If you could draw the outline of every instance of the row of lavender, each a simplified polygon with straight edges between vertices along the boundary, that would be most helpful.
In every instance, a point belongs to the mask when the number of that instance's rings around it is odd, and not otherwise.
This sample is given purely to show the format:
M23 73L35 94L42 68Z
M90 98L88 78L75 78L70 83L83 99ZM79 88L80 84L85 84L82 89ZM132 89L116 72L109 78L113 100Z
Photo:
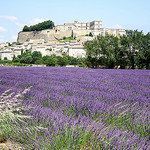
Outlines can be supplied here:
M24 127L24 132L26 132L25 127L35 124L43 130L32 138L28 139L29 135L21 139L20 132L16 133L18 134L18 140L22 142L28 149L33 147L51 149L61 149L65 148L69 149L87 149L85 148L97 149L147 149L150 144L150 126L149 122L150 112L150 104L149 106L150 98L150 70L102 70L73 68L62 68L58 67L46 68L18 67L0 67L0 94L9 89L15 93L21 92L30 87L30 91L27 92L22 99L25 106L30 106L33 108L24 112L24 113L33 117L33 119L25 120L24 122L20 122L20 127ZM33 135L34 131L27 134ZM32 141L32 144L27 143L27 141Z

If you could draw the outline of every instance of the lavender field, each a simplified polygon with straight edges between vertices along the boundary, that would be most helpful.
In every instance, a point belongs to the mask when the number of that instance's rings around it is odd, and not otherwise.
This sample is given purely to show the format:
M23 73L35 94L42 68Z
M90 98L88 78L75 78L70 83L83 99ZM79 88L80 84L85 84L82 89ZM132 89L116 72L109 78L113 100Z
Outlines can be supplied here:
M49 150L130 150L150 150L150 70L123 70L91 69L57 67L8 67L0 67L0 137L4 137L20 144L24 149Z

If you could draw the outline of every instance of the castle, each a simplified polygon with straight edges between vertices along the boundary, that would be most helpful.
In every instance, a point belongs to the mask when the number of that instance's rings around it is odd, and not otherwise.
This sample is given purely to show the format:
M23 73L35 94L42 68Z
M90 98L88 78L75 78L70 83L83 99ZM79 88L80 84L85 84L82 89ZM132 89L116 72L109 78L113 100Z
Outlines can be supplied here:
M49 41L58 41L58 39L63 39L63 37L67 37L71 36L73 30L73 35L76 39L81 41L82 43L84 40L85 39L80 37L82 37L89 34L91 32L94 37L98 35L103 35L105 36L108 32L108 34L112 34L115 36L120 36L126 33L124 29L115 29L103 28L102 26L102 22L101 20L97 21L96 20L91 22L78 22L76 19L74 22L70 23L64 23L64 25L58 25L53 28L54 29L49 29L40 31L26 32L19 32L18 36L18 40L17 41L21 43L25 42L28 39L43 39L48 42Z
M100 20L88 22L78 22L76 19L74 22L70 23L64 23L64 25L58 25L53 28L54 29L49 29L40 31L20 32L18 33L18 37L17 42L19 45L15 43L10 46L6 43L7 44L0 44L0 56L2 60L6 57L11 61L15 54L16 57L21 54L21 50L25 51L27 49L31 49L32 52L36 51L40 51L42 55L42 56L55 54L61 56L63 52L67 53L70 56L81 58L86 56L86 53L84 49L83 43L88 40L93 40L97 35L101 35L105 36L107 34L112 34L115 36L120 36L126 33L124 29L113 29L103 28L102 25L102 21ZM67 41L63 40L65 36L66 37L71 37L71 36L75 39L73 40ZM92 36L89 36L90 32ZM48 50L51 49L51 51Z

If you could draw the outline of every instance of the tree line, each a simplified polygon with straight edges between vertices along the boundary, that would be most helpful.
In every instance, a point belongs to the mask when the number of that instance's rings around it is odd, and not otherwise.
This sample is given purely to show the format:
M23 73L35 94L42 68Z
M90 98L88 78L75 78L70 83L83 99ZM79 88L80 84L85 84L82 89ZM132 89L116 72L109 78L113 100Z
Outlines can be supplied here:
M47 66L58 66L75 65L84 67L83 66L83 62L85 61L84 58L76 58L69 56L65 53L64 52L62 56L59 56L53 55L49 56L47 55L42 57L42 56L41 52L36 51L35 50L32 54L30 49L23 52L24 51L20 52L23 54L17 56L16 58L15 55L12 61L12 62L22 64L29 64L27 65L34 64L38 65L45 64Z
M24 27L22 31L24 32L35 31L39 31L47 29L52 29L54 26L54 22L50 20L46 21L45 21L41 23L35 24L37 25L29 26L29 28L26 24Z
M144 35L142 31L140 32L137 30L131 31L133 30L128 30L125 35L119 37L107 34L106 36L99 35L92 41L85 44L84 47L87 53L86 64L88 67L97 68L104 66L104 67L109 68L119 68L123 69L127 68L132 69L138 68L139 69L150 69L150 33Z

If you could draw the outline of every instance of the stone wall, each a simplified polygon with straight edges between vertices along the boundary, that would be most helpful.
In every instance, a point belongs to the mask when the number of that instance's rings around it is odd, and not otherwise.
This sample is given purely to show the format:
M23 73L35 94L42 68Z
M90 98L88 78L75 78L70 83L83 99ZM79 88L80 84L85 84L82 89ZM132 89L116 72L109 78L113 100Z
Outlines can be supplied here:
M85 35L90 33L91 32L93 31L91 30L82 30L77 29L73 30L73 33L78 35L76 36L85 36Z
M57 41L59 39L63 39L64 36L68 37L72 35L72 30L52 30L48 29L46 30L38 31L24 32L20 32L18 33L18 37L17 42L23 43L26 42L26 41L32 39L30 40L39 39L44 39L46 41ZM79 30L75 29L77 30L73 30L74 36L82 36L90 33L92 31L90 30Z
M26 41L32 39L30 40L39 39L44 39L46 41L54 41L58 39L61 39L65 36L71 36L71 33L73 32L69 31L62 31L52 30L48 29L48 30L37 31L25 32L20 32L18 33L18 37L17 41L21 43L25 42Z

